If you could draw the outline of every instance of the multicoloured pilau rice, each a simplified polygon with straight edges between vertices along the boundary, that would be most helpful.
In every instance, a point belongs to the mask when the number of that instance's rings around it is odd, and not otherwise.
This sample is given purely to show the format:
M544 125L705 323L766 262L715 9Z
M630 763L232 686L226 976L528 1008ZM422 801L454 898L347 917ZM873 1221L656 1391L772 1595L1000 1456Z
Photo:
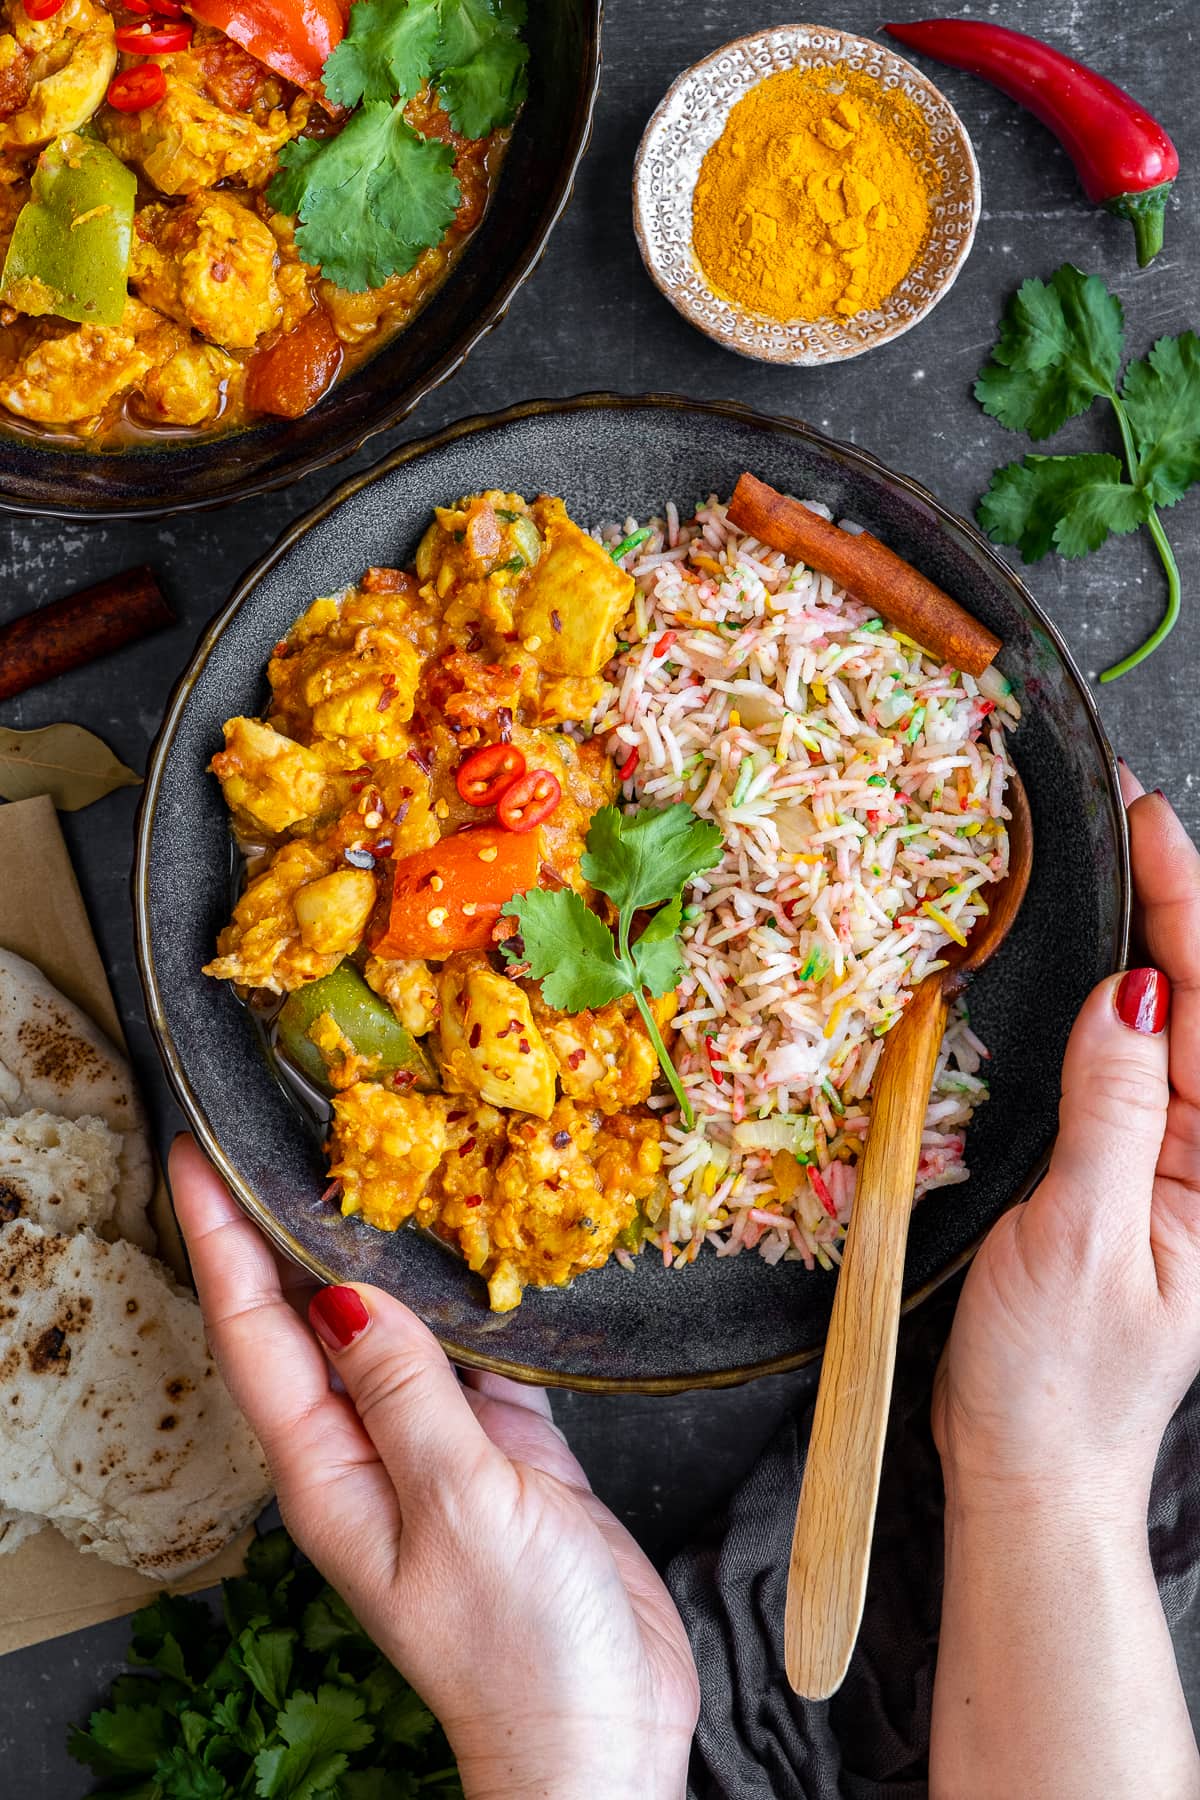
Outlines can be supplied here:
M631 632L609 672L613 688L597 725L626 776L625 799L655 806L685 800L726 835L723 861L688 888L676 1061L698 1117L691 1132L672 1109L665 1130L669 1199L650 1226L666 1262L691 1261L707 1239L721 1256L756 1247L769 1262L792 1257L827 1267L838 1258L869 1118L871 1084L884 1041L915 983L941 966L948 942L963 942L987 906L983 890L1008 869L1006 732L1021 716L1006 679L993 670L978 681L936 662L830 581L736 531L714 498L683 525L673 504L624 562L639 586ZM924 1135L917 1193L966 1180L965 1129L988 1090L979 1070L988 1053L959 1009L944 1040ZM598 533L613 546L637 526L630 520Z

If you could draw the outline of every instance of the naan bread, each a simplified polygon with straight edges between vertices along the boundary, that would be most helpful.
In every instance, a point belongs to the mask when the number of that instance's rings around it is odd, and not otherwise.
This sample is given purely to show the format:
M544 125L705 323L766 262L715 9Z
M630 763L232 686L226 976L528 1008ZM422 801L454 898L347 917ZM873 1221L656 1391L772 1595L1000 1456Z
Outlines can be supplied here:
M68 1233L88 1226L100 1232L112 1223L116 1206L122 1138L99 1118L85 1116L74 1121L36 1110L10 1118L0 1118L0 1227L20 1218L54 1232Z
M97 1116L121 1136L119 1185L110 1230L147 1250L154 1248L154 1237L146 1215L154 1178L144 1116L128 1063L81 1010L64 997L34 965L12 953L0 950L0 1116L13 1116L38 1108L68 1119Z
M180 1576L208 1561L259 1512L270 1496L270 1484L260 1446L229 1396L206 1347L199 1308L158 1262L124 1242L106 1243L89 1230L61 1236L19 1220L0 1229L0 1552L21 1532L21 1515L44 1517L80 1549L159 1580Z

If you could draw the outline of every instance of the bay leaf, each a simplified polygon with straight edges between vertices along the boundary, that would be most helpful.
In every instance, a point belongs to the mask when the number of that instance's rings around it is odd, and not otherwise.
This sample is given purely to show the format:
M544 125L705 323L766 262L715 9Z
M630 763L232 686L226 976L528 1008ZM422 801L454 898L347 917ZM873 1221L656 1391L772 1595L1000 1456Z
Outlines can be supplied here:
M0 727L0 800L19 801L47 794L61 811L76 811L122 787L140 785L142 777L122 763L98 736L76 724L63 722L28 731Z

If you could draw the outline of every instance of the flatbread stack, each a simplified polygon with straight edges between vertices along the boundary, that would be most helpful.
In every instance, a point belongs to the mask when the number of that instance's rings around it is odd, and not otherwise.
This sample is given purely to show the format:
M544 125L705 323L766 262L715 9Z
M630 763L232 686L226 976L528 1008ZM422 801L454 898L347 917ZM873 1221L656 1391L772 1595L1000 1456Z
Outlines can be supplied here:
M0 1554L10 1551L49 1522L80 1549L161 1580L181 1576L210 1559L262 1509L271 1491L261 1448L224 1387L206 1346L198 1304L149 1252L155 1242L146 1211L155 1180L144 1119L128 1064L94 1025L27 961L0 950Z

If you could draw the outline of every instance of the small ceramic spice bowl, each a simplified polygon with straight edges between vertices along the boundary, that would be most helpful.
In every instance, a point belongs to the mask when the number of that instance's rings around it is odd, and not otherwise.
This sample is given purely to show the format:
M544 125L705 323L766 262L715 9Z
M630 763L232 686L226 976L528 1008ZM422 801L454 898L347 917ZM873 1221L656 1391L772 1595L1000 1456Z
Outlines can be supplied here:
M674 83L647 125L635 163L633 190L635 232L645 264L654 282L686 319L725 347L755 360L803 366L847 360L900 336L926 316L953 285L973 242L981 204L979 171L967 131L949 101L918 69L883 45L833 28L797 23L737 38L687 70ZM713 290L702 269L693 244L693 196L706 153L722 134L733 108L762 80L781 71L838 66L872 77L885 90L902 95L918 109L927 131L930 171L929 228L913 265L876 309L809 320L782 320L746 309Z

